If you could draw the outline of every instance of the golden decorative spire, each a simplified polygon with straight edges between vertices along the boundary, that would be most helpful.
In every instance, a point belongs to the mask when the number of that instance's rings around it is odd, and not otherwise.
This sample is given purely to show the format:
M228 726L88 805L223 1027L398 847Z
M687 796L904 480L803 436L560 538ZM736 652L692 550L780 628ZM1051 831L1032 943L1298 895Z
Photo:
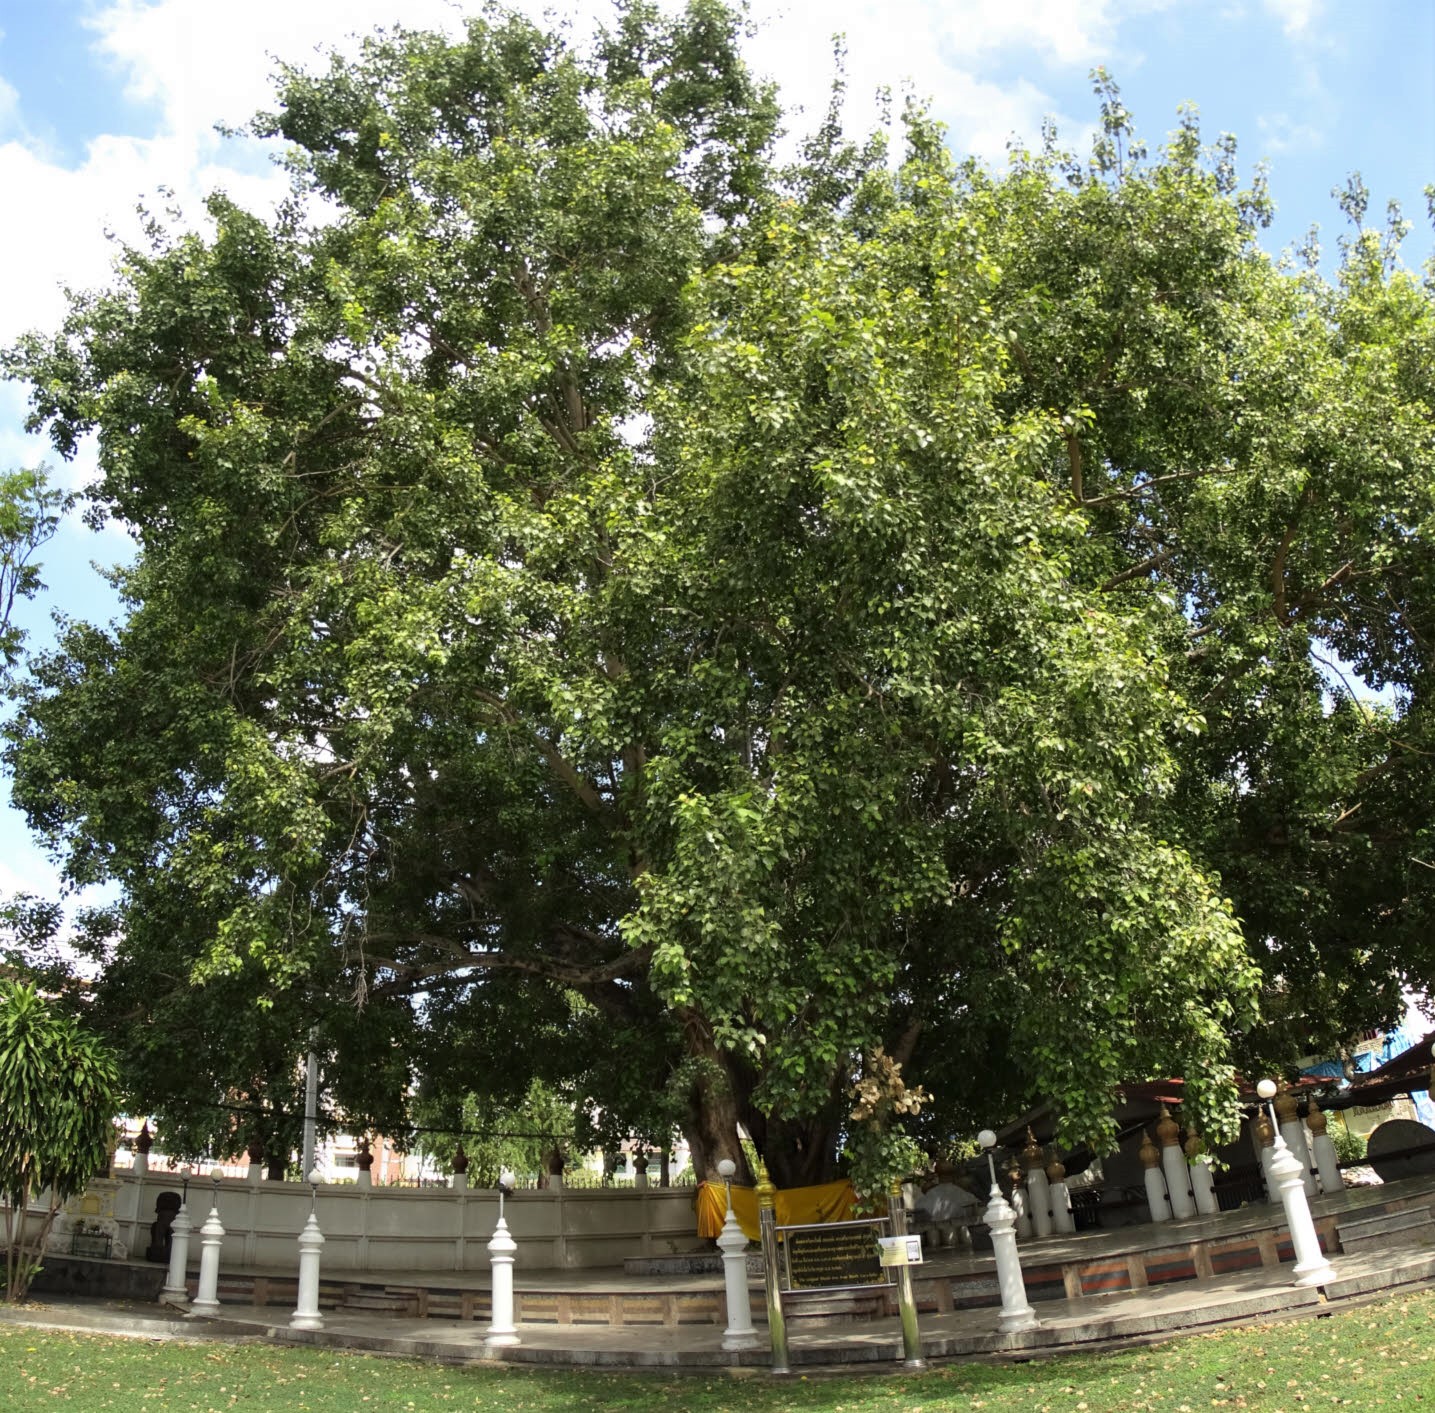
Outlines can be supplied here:
M1139 1155L1144 1168L1155 1168L1160 1162L1160 1153L1153 1140L1149 1131L1142 1129L1142 1143L1139 1150Z
M1042 1167L1043 1154L1041 1148L1036 1139L1032 1128L1029 1124L1027 1134L1028 1142L1022 1153L1026 1168L1029 1170Z
M1066 1169L1055 1149L1053 1147L1052 1160L1046 1167L1046 1174L1049 1182L1053 1184L1064 1181L1066 1174Z
M1156 1126L1156 1134L1162 1147L1178 1146L1180 1139L1180 1131L1179 1126L1169 1112L1167 1105L1163 1103L1160 1107L1161 1117Z
M1275 1101L1275 1108L1278 1120L1282 1125L1298 1118L1298 1098L1283 1081Z
M1187 1139L1182 1149L1189 1160L1196 1160L1204 1151L1205 1145L1194 1124L1193 1122L1187 1126Z
M1256 1138L1261 1147L1271 1147L1274 1142L1274 1131L1267 1113L1263 1107L1258 1113L1254 1126Z
M1313 1136L1319 1136L1327 1132L1327 1119L1314 1096L1308 1102L1307 1124Z
M756 1187L756 1192L760 1208L773 1209L775 1205L775 1199L776 1189L770 1178L764 1162L759 1161L758 1180Z

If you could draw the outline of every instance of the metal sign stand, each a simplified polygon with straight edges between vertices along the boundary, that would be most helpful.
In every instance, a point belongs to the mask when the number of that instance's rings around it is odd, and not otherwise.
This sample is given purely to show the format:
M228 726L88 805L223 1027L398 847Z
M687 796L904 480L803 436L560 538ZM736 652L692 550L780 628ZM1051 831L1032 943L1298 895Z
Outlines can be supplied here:
M815 1293L819 1290L867 1290L894 1286L902 1329L905 1369L925 1369L910 1267L921 1262L920 1239L908 1236L900 1183L894 1182L888 1198L888 1218L852 1223L831 1223L780 1229L776 1221L774 1187L763 1165L756 1185L773 1374L790 1374L790 1359L782 1296L784 1288L794 1290L790 1240L784 1243L785 1262L780 1265L778 1230L793 1232L831 1230L844 1226L888 1227L892 1235L877 1238L881 1268L885 1269L886 1280L805 1288Z

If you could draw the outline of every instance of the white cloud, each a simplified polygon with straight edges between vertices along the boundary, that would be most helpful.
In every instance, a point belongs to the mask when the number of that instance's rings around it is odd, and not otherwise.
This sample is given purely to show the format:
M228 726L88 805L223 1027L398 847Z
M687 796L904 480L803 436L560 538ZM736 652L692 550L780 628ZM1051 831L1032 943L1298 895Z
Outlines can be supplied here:
M1323 0L1264 0L1265 9L1280 23L1285 34L1292 39L1304 39L1313 33L1314 23L1320 16L1323 6Z
M202 135L217 121L240 123L272 100L270 80L277 59L303 64L320 48L332 47L351 52L357 47L357 36L401 22L407 29L460 29L460 9L445 0L247 0L241 4L218 4L211 0L117 0L88 18L100 51L119 68L129 97L158 104L167 133Z
M1325 144L1325 132L1319 126L1294 119L1284 112L1267 115L1260 115L1257 120L1263 155L1278 156L1286 153L1317 150Z
M841 31L847 38L848 126L859 133L878 121L878 89L910 90L920 99L931 99L934 114L948 124L954 151L1000 162L1013 132L1033 141L1054 105L1051 97L1029 79L998 83L982 75L995 53L1017 51L1058 64L1088 67L1107 58L1114 40L1113 7L1107 0L1011 0L959 0L945 5L928 0L847 0L833 5L817 0L796 0L757 12L758 34L748 49L751 62L760 73L778 76L785 105L803 110L790 124L801 132L811 127L826 109L832 77L831 35Z

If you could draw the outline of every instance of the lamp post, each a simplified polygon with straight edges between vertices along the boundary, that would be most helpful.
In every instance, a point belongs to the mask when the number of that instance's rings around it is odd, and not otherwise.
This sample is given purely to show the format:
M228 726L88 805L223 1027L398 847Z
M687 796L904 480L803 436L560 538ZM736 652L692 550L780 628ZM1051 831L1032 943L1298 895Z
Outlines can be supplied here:
M758 1343L758 1336L753 1324L747 1275L747 1239L736 1219L731 1196L731 1182L736 1170L735 1160L724 1158L717 1163L718 1173L724 1180L726 1195L726 1212L723 1227L717 1241L723 1259L727 1318L721 1346L725 1350L737 1350L755 1347Z
M316 1163L307 1176L311 1189L311 1210L307 1221L298 1238L299 1254L299 1275L296 1308L289 1322L291 1328L306 1330L322 1330L324 1322L319 1307L319 1290L321 1254L325 1239L317 1221L317 1188L323 1180L323 1173Z
M1278 1088L1272 1079L1262 1079L1257 1086L1257 1093L1269 1109L1274 1134L1269 1172L1279 1191L1295 1253L1295 1284L1302 1286L1318 1286L1335 1279L1335 1272L1321 1250L1319 1240L1310 1211L1304 1185L1305 1167L1291 1152L1276 1122L1272 1103Z
M188 1300L187 1271L189 1239L193 1228L187 1207L187 1189L192 1170L188 1164L180 1168L182 1183L182 1200L171 1227L170 1259L165 1281L158 1298L160 1303L183 1304Z
M515 1346L520 1342L514 1319L513 1269L517 1247L516 1242L510 1233L504 1215L504 1199L516 1185L515 1174L507 1168L502 1168L498 1178L499 1216L493 1235L487 1246L490 1256L491 1278L491 1320L485 1340L486 1347Z
M987 1154L991 1181L990 1200L983 1217L991 1234L1002 1303L998 1323L999 1332L1013 1333L1036 1328L1040 1324L1026 1298L1014 1231L1015 1216L1011 1207L1002 1194L997 1178L992 1152L997 1142L994 1131L984 1129L978 1136L978 1141Z
M218 1314L217 1287L220 1251L225 1231L220 1219L217 1203L222 1170L217 1166L211 1170L212 1202L211 1209L201 1229L201 1257L197 1294L191 1306L193 1312L206 1315Z

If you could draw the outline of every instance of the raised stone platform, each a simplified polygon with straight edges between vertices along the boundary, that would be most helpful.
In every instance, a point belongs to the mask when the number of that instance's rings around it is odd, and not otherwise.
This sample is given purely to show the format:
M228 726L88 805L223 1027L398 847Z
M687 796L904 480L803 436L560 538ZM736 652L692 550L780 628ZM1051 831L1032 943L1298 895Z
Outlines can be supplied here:
M1210 1217L1023 1242L1020 1248L1028 1296L1044 1320L1059 1303L1109 1301L1127 1295L1172 1296L1176 1308L1204 1309L1217 1291L1235 1319L1249 1317L1241 1291L1258 1291L1262 1311L1313 1298L1294 1294L1287 1265L1294 1257L1280 1207L1260 1204ZM642 1270L515 1271L515 1318L525 1333L549 1329L557 1341L583 1346L582 1331L610 1331L619 1344L648 1330L658 1342L690 1330L697 1342L716 1341L728 1319L720 1265L717 1256L647 1259ZM1435 1276L1435 1229L1430 1218L1435 1185L1426 1177L1314 1199L1312 1209L1318 1233L1341 1278L1368 1292L1401 1280L1419 1281ZM482 1330L492 1317L487 1272L394 1272L364 1277L352 1272L326 1272L319 1295L326 1320L434 1321ZM969 1311L990 1325L990 1307L1000 1303L991 1255L941 1251L912 1274L922 1323ZM278 1322L279 1311L292 1310L297 1298L297 1269L236 1268L222 1258L219 1297L225 1310L274 1311L254 1318ZM790 1317L804 1331L832 1325L856 1339L854 1320L876 1332L895 1315L895 1298L880 1292L814 1319L795 1304ZM135 1263L70 1260L67 1265L85 1265L94 1277L73 1288L96 1294L134 1294ZM766 1314L756 1250L749 1253L750 1303L759 1326Z

